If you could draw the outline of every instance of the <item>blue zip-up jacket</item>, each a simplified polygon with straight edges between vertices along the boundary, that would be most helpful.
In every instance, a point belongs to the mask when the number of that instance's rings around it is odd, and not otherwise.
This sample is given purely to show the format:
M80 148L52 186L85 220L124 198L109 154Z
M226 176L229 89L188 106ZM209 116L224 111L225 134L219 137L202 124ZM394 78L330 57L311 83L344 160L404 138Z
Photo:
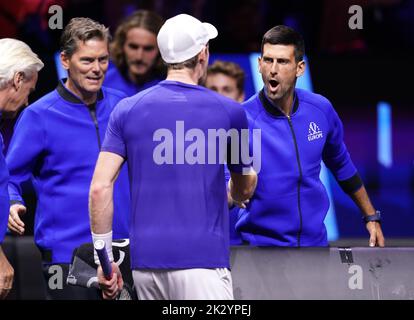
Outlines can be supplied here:
M104 86L118 90L124 93L129 97L134 95L141 91L145 90L159 83L162 79L155 77L151 78L146 82L141 85L138 85L132 82L128 79L123 76L115 65L111 63L105 78L104 82Z
M41 98L23 111L16 125L6 158L10 174L9 191L10 201L22 201L22 184L32 178L38 199L35 220L35 241L47 263L70 263L73 250L81 244L92 241L90 227L88 209L88 198L91 181L97 159L111 113L116 104L126 96L120 92L106 87L99 92L98 101L92 106L85 105L60 82L57 89ZM128 176L126 166L121 171L114 190L114 211L113 238L128 238L128 222L130 202Z
M263 246L328 246L327 234L324 222L329 206L329 200L325 188L320 179L321 161L323 160L345 191L352 194L363 185L343 141L343 128L340 119L329 101L323 96L296 88L294 102L291 115L287 117L268 100L263 90L251 98L243 104L248 117L249 129L261 129L261 164L256 191L246 209L240 209L236 229L242 233L243 239L252 245ZM252 145L252 136L249 141Z
M9 174L3 153L3 139L0 133L0 244L3 242L7 229L8 218L9 214L9 198L7 186L8 186Z

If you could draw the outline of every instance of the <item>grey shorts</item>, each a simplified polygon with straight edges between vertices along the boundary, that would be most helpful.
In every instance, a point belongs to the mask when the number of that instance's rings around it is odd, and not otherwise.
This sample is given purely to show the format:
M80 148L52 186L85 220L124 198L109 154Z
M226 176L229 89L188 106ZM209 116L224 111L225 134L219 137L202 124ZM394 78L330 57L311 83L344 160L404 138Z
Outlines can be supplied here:
M200 268L193 269L165 270L133 270L133 278L135 287L140 300L234 300L233 293L231 273L227 268L206 269Z

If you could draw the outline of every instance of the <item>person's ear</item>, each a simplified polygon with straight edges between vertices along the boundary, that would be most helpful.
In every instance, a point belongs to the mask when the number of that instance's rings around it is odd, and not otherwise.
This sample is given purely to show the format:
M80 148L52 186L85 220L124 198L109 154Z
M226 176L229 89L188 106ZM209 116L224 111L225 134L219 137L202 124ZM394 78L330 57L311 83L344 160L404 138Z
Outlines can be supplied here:
M61 52L60 55L60 60L62 65L65 70L69 70L69 65L70 57L69 57L63 52Z
M208 48L207 46L200 52L199 57L199 63L202 64L206 63L206 60L208 64L207 58L208 60Z
M262 59L259 55L258 60L258 70L260 74L262 74L261 65Z
M296 76L297 78L303 75L305 71L306 65L304 60L300 61L297 65Z
M17 91L19 90L23 83L24 78L24 74L21 72L17 72L14 74L13 81L13 86L16 90Z

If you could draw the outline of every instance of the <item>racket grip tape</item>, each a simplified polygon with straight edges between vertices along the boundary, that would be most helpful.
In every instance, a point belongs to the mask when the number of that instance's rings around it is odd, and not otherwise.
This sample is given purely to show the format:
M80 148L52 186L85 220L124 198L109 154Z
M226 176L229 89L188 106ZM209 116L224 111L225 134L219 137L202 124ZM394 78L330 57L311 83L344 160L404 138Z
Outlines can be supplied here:
M94 242L94 247L98 255L99 260L105 277L109 281L112 277L112 266L106 249L105 242L102 240L98 240Z

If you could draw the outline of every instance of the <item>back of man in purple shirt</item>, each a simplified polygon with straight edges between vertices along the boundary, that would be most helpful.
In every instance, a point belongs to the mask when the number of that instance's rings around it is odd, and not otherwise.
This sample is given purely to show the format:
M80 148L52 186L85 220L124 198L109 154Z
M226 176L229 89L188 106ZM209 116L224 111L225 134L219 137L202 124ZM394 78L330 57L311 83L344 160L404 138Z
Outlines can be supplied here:
M113 111L91 186L90 195L91 227L94 241L105 240L109 257L113 261L111 243L112 193L113 183L123 162L127 161L130 176L132 205L130 232L131 260L135 285L140 299L233 299L229 259L229 245L227 197L224 176L224 161L226 157L231 175L229 186L231 196L238 201L244 201L253 194L256 183L256 174L251 171L251 163L242 163L240 153L249 146L242 138L242 131L248 128L245 112L237 103L196 84L206 75L209 55L208 41L218 36L215 27L187 15L179 15L166 21L158 35L158 43L162 57L169 67L167 80L132 97L122 100ZM109 281L103 277L102 269L98 267L98 278L105 298L114 298L123 286L122 277L116 264L112 262L113 276Z
M211 153L219 154L219 143L211 147L202 140L208 141L208 135L220 129L227 131L233 128L240 130L247 127L246 117L244 112L238 104L213 92L200 86L166 80L134 97L123 100L113 112L104 142L101 150L117 154L126 159L130 175L132 202L132 216L130 230L132 268L173 269L184 268L229 268L229 249L228 216L224 171L224 166L215 158L208 164ZM232 171L241 173L242 167L230 164ZM196 149L200 143L205 145Z

